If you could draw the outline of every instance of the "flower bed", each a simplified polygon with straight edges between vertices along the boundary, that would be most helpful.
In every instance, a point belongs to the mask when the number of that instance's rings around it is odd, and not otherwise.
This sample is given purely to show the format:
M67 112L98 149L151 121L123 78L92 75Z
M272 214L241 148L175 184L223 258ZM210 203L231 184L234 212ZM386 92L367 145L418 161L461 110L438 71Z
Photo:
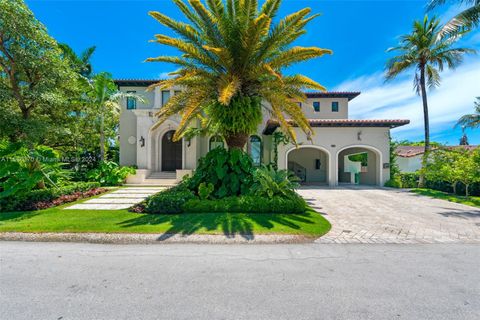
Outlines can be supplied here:
M17 195L0 199L0 211L25 211L45 209L51 207L93 196L106 192L109 189L100 188L100 184L96 182L82 182L80 183L75 183L57 188L52 188L36 190L31 191L22 195Z

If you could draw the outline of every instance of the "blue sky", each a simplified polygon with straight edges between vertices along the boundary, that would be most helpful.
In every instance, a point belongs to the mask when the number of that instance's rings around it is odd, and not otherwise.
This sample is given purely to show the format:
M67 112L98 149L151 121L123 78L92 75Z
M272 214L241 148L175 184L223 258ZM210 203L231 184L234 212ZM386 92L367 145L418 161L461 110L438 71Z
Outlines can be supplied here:
M355 118L406 118L411 120L411 124L391 131L395 139L423 140L423 124L420 98L413 93L412 85L413 73L405 75L394 81L385 83L383 75L384 65L390 55L384 51L389 47L396 45L398 36L410 32L412 20L424 18L426 0L383 1L337 0L284 0L279 16L310 6L314 12L323 14L307 27L308 33L295 44L333 49L334 54L298 65L288 71L305 74L326 86L330 90L351 90L363 93L350 103L350 117ZM172 49L150 42L156 32L170 34L167 29L148 16L148 11L158 11L180 19L181 15L170 0L129 1L123 0L86 0L80 1L62 0L26 0L38 19L46 25L51 35L61 42L66 42L78 52L93 44L98 47L93 60L95 72L108 71L116 78L158 78L175 69L171 65L156 63L143 63L146 58L166 54L176 54ZM467 57L459 69L444 72L442 86L430 93L431 131L432 140L457 145L462 130L452 128L457 118L463 114L473 112L473 103L475 96L480 96L480 55ZM480 50L480 31L476 31L464 39L459 45L467 46ZM456 6L446 6L434 12L445 21L460 9ZM469 130L467 133L471 144L480 144L480 132Z

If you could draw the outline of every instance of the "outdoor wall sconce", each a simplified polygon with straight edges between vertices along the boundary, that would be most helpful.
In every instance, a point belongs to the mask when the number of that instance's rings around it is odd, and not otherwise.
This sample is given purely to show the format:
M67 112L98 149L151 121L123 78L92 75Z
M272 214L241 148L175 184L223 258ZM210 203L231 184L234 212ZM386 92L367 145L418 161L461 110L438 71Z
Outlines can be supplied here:
M321 160L319 159L315 159L315 169L318 170L321 168Z
M141 136L140 140L139 138L140 146L140 147L144 147L145 145L145 140L143 136Z
M357 140L360 141L362 140L361 135L362 135L362 131L358 131L357 136Z
M191 145L191 139L189 139L185 142L187 142L187 147L190 147Z

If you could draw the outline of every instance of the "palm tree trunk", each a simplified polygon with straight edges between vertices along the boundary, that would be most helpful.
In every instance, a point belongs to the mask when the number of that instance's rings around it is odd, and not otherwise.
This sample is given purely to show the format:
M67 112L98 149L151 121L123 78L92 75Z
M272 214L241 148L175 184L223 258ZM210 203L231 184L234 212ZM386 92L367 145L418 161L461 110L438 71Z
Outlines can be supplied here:
M237 133L235 134L229 135L225 137L226 142L229 149L235 149L233 148L243 149L248 140L249 135L245 133Z
M425 65L420 66L420 81L422 100L423 104L424 122L424 132L425 136L424 141L425 145L425 149L422 160L422 168L420 172L419 181L419 187L425 187L425 172L430 151L429 125L428 103L427 98L425 79Z
M103 162L105 158L105 143L104 124L104 118L103 114L101 114L100 119L100 133L100 161L102 161Z

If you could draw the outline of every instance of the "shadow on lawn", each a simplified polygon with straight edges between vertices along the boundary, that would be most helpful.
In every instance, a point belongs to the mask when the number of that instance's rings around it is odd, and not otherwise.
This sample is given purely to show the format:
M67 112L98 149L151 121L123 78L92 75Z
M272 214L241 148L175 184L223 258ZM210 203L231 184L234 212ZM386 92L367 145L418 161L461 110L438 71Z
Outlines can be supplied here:
M14 212L10 212L0 213L0 223L6 221L12 222L15 221L20 221L22 220L31 218L39 214L39 211L18 211Z
M172 226L157 240L162 241L171 237L175 234L188 235L193 234L202 229L209 231L221 230L226 237L233 238L237 235L249 240L254 239L254 226L257 225L267 229L272 229L276 223L297 230L301 228L297 223L309 224L313 224L312 215L317 213L308 210L305 214L252 214L230 213L211 213L164 215L143 214L138 217L121 222L119 225L126 228L135 226L152 225L168 223Z

